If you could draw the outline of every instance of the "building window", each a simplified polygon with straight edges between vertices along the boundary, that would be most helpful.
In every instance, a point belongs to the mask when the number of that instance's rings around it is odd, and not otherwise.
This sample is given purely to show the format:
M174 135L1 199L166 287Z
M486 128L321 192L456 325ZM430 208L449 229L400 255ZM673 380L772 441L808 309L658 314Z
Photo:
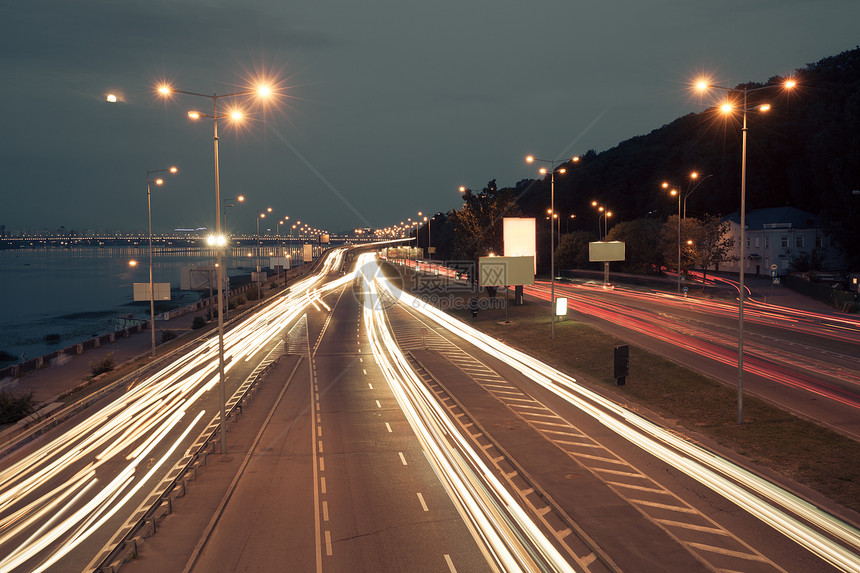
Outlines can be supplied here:
M804 237L802 236L796 236L796 246L800 248L804 247Z
M760 239L761 238L757 237L755 239L755 247L758 248L759 248L760 244Z
M764 246L765 248L769 248L769 237L765 237Z
M751 239L749 235L747 235L746 238L746 247L750 247L751 243Z
M821 236L816 236L815 241L815 248L822 248L823 246L823 241Z
M781 245L784 249L785 248L789 247L789 237L787 236L782 236L781 239Z

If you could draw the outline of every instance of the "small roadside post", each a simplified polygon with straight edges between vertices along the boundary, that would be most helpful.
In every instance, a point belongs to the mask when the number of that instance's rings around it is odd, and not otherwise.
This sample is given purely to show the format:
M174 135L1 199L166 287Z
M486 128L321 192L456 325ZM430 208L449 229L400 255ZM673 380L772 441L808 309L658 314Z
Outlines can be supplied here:
M618 387L626 384L626 378L629 374L629 345L623 345L614 347L614 376L616 379Z

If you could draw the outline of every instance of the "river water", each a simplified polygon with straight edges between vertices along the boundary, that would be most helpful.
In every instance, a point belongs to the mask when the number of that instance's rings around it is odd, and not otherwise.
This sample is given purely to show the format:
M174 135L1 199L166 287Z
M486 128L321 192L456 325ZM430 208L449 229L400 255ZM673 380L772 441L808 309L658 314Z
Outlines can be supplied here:
M14 360L0 361L0 368L20 361L23 355L33 358L123 327L120 317L131 314L136 318L149 319L149 301L133 303L133 282L148 283L148 252L146 247L122 247L45 248L0 250L0 351L12 356ZM171 282L171 309L191 303L208 294L195 291L179 291L181 268L192 266L210 266L215 264L211 250L196 248L169 249L153 252L153 282ZM229 276L248 274L255 268L256 258L248 256L249 248L234 248L225 253L224 262ZM50 343L45 340L46 335L59 335L59 340ZM129 265L129 260L137 260L139 264L133 267ZM156 313L167 309L157 305Z

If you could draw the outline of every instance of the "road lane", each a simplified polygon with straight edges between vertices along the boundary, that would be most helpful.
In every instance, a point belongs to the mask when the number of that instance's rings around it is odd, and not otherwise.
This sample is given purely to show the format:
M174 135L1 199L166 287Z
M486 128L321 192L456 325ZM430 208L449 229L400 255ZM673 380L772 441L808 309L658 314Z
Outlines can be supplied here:
M419 443L399 408L370 350L361 316L362 306L349 289L338 299L329 325L314 356L319 387L320 419L318 446L323 461L319 477L325 484L320 500L324 541L331 538L331 545L323 548L323 571L441 571L452 566L459 571L485 571L489 569L462 520L426 460Z
M66 424L2 460L0 484L0 569L57 570L84 570L94 558L98 561L121 537L114 534L136 523L148 499L154 502L171 471L190 457L189 448L217 417L217 350L216 340L211 337L156 371L148 370L142 378ZM278 297L235 324L225 335L225 345L228 397L244 379L243 372L253 370L275 344L280 333L305 306L314 304L312 292L342 256L342 251L334 251L320 266L321 271L295 283L292 293Z
M799 499L790 492L666 431L578 385L574 380L423 304L403 292L396 292L393 297L403 305L414 307L432 327L450 330L463 338L459 344L475 344L482 351L507 364L562 401L580 418L585 415L623 440L636 451L644 451L672 469L671 474L684 475L725 498L753 518L749 527L760 527L761 522L768 524L776 532L812 553L812 559L823 559L847 570L860 566L860 534L855 528ZM715 505L715 516L723 510ZM390 286L383 287L394 293Z
M806 418L826 425L855 439L860 439L860 327L846 330L851 324L860 325L856 319L837 317L831 319L810 313L793 313L766 305L758 305L759 319L754 318L746 329L745 360L745 390ZM729 385L737 384L737 319L729 313L732 306L722 301L704 301L621 290L617 292L562 285L556 291L569 297L569 309L578 319L621 339L661 355ZM538 285L527 290L532 295L547 300L548 288ZM761 318L766 309L768 318Z

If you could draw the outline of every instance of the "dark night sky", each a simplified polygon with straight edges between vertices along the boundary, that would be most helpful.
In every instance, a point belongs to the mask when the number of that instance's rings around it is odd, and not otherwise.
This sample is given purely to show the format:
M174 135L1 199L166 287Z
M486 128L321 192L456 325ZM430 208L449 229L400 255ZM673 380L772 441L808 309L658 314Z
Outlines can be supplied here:
M458 205L458 186L481 187L495 177L500 187L537 174L522 158L528 153L553 160L592 149L602 151L703 107L686 86L700 71L709 71L720 85L764 80L856 46L860 6L858 0L786 0L709 2L696 0L536 1L330 2L254 0L248 2L200 1L35 0L4 3L0 11L0 70L2 74L2 203L0 223L15 231L66 228L136 231L146 229L146 171L177 164L182 172L153 193L154 231L214 224L212 122L192 123L184 117L189 108L210 109L207 98L178 98L168 104L154 96L154 84L167 77L180 89L207 93L243 90L249 78L262 71L278 74L284 93L278 108L258 109L241 130L221 124L221 196L247 195L247 205L229 211L231 229L252 232L257 211L271 205L277 214L336 231L361 226L386 226L422 211L444 211ZM106 103L107 93L119 94L120 103Z

